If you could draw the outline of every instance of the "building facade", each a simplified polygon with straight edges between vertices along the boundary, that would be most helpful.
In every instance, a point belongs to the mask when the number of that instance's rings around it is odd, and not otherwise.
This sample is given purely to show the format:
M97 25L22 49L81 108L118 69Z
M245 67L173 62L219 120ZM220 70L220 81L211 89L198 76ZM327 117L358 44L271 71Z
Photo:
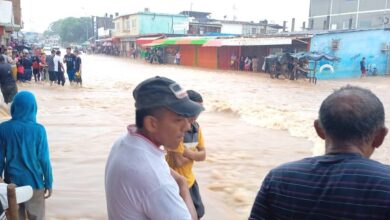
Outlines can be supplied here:
M148 10L143 11L145 12L140 12L133 14L119 16L114 19L115 29L113 35L114 38L119 40L119 45L121 53L126 55L132 48L136 48L136 40L141 37L150 36L154 36L157 34L178 35L182 35L187 34L189 26L188 15L178 14L152 13Z
M93 34L92 39L94 40L98 40L104 38L111 37L112 33L112 31L115 29L115 25L113 21L113 15L110 15L106 14L106 15L102 17L98 16L93 16L92 19L92 24Z
M216 34L221 33L221 28L222 26L220 22L216 20L210 18L211 13L207 12L189 11L183 11L179 13L185 15L189 16L189 25L188 34L191 35L205 35Z
M19 31L22 27L21 14L20 0L8 0L4 1L0 1L0 44L3 45L8 45L10 42L12 38L12 33Z
M390 26L390 0L311 0L310 3L309 24L309 28L315 30L343 30L348 29L389 28Z
M268 24L268 21L266 20L258 22L250 22L231 20L219 20L210 18L212 14L208 12L190 11L183 11L179 13L181 14L188 15L190 21L188 35L197 35L220 36L239 36L250 37L268 34L278 33L283 27L279 25L273 24Z
M257 36L269 34L274 34L280 32L278 31L282 29L282 26L278 25L270 24L262 22L257 23L253 22L236 21L220 20L221 25L222 23L221 33L239 35L246 37Z
M128 36L134 36L152 34L160 33L161 34L187 34L189 24L188 20L188 16L179 14L166 14L160 13L142 12L138 12L140 13L119 16L114 19L115 27L115 37Z
M351 78L361 76L360 62L364 56L366 59L366 67L368 76L383 75L387 75L390 71L389 67L390 63L390 29L372 29L370 30L358 30L336 31L315 35L311 40L310 51L317 52L322 52L333 55L340 58L338 62L319 61L316 69L318 79L324 79ZM333 69L325 68L326 65L331 65Z

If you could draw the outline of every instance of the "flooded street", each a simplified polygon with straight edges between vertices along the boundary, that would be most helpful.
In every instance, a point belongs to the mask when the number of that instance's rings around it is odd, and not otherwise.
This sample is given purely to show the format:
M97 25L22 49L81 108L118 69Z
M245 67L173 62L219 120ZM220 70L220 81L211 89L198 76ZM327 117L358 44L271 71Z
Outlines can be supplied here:
M25 84L20 86L18 90L30 90L35 93L38 103L38 121L46 126L51 154L54 178L53 197L48 200L46 209L48 219L107 219L104 188L104 168L111 146L116 139L126 131L126 125L134 122L134 104L131 91L142 80L157 75L169 77L188 89L193 89L203 94L206 110L200 117L199 122L204 131L207 154L207 161L195 164L195 171L205 204L206 212L205 219L247 219L255 196L266 173L281 163L323 153L323 142L318 139L312 126L322 100L335 89L348 84L361 86L372 90L384 103L387 115L390 115L390 78L371 78L335 81L319 81L316 86L306 81L272 80L266 74L247 72L229 72L165 65L152 65L128 59L104 56L82 55L84 88L64 87L51 87L47 84ZM390 163L390 142L388 137L383 146L375 152L373 158L385 163ZM386 123L389 127L389 117Z

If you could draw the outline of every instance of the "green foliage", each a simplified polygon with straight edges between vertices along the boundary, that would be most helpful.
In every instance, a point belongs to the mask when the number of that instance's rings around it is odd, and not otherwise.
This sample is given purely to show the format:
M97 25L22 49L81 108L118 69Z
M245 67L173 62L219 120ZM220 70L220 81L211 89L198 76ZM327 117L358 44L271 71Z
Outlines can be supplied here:
M87 41L89 37L91 37L93 32L92 21L90 17L82 17L78 18L72 17L67 18L58 20L52 23L51 24L48 29L44 32L44 36L49 36L56 35L60 36L63 44L74 43L81 43Z

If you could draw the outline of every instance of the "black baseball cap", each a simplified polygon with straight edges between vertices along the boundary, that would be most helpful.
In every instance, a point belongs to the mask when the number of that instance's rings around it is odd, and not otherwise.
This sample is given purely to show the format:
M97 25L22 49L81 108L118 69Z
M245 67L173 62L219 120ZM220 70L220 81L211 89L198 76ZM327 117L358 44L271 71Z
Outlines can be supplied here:
M178 84L174 81L165 77L155 76L157 77L150 78L142 82L135 88L133 92L133 96L135 100L135 106L137 110L154 108L159 107L165 107L181 116L188 117L192 117L197 115L205 109L199 104L195 102L190 100L186 91Z

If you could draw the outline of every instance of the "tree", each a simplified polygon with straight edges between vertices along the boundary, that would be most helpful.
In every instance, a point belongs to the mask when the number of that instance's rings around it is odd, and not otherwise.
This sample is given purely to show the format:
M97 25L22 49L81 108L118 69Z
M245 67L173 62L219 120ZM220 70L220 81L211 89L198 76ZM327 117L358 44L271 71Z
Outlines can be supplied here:
M88 37L92 36L93 30L91 17L82 17L78 18L72 17L67 18L58 20L50 24L49 28L44 32L44 35L47 36L57 35L61 37L61 41L66 44L69 43L82 43L88 40Z

